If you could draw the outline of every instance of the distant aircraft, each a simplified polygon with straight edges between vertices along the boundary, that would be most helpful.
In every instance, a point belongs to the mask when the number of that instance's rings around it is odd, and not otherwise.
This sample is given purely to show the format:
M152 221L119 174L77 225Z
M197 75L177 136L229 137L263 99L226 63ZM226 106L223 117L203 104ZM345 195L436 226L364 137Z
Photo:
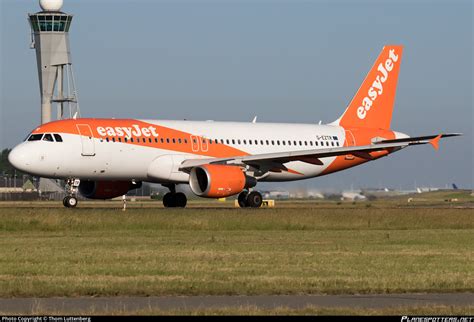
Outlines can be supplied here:
M458 190L459 189L457 185L454 183L452 183L453 190Z
M67 180L67 195L63 201L65 207L75 207L77 203L76 195L78 190L84 197L95 199L108 199L126 194L130 190L139 187L143 181L161 184L171 190L163 198L164 207L185 207L187 200L184 194L176 191L176 184L189 184L192 192L201 197L220 198L237 194L240 207L259 207L262 203L262 195L254 189L258 182L299 180L321 176L353 167L388 155L409 146L429 143L437 149L440 138L461 135L456 133L413 137L391 130L390 126L403 47L391 45L385 46L354 97L342 115L334 122L324 125L313 124L261 123L254 121L247 123L228 122L168 121L128 119L94 119L88 118L60 120L41 125L32 131L25 141L14 148L9 155L9 161L15 168L33 175ZM286 110L278 113L292 113L290 108Z
M367 198L366 196L361 194L362 193L351 191L343 191L342 194L341 200L354 200L352 201L361 200L366 200Z

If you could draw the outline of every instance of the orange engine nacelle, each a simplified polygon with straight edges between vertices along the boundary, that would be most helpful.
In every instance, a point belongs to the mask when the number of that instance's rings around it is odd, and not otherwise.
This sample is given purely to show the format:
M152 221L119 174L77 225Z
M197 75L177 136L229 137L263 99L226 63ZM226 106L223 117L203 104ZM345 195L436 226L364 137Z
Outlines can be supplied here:
M238 166L218 165L206 165L195 167L191 170L189 182L191 190L198 196L210 198L219 198L226 197L240 193L245 188L256 186L256 179L252 177L246 176Z
M141 182L135 183L128 181L81 181L79 188L79 192L85 197L91 199L109 199L117 197L125 194L132 189L136 189L141 187Z

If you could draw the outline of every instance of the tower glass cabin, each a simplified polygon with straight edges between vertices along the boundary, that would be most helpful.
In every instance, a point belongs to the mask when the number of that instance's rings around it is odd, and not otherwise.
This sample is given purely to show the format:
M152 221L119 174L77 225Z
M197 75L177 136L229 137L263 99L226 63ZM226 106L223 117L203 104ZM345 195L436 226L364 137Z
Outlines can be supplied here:
M70 25L72 20L73 16L60 12L41 12L34 14L30 14L29 17L31 25L33 32L69 32Z

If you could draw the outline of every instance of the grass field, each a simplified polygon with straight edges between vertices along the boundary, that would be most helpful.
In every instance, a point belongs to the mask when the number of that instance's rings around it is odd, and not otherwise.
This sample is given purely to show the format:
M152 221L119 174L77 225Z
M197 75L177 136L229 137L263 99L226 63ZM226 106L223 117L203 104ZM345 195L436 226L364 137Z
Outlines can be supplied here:
M203 208L190 209L132 208L124 212L115 208L92 208L86 207L74 209L0 206L0 297L30 297L75 296L235 294L335 294L358 293L455 292L474 291L474 215L471 207L451 207L431 208L379 203L333 205L308 203L301 206L265 209Z
M78 310L69 311L65 310L53 310L39 306L34 308L30 315L161 315L199 316L232 315L246 315L250 316L259 315L354 315L401 315L399 316L410 315L465 316L474 314L474 306L448 306L432 305L430 306L395 307L380 309L358 308L329 308L310 306L299 309L293 309L285 307L279 307L272 309L263 309L252 306L233 307L225 308L195 309L162 310L150 309L134 311L124 310L99 310L95 309L82 311ZM0 308L0 314L5 315L17 315L4 309Z

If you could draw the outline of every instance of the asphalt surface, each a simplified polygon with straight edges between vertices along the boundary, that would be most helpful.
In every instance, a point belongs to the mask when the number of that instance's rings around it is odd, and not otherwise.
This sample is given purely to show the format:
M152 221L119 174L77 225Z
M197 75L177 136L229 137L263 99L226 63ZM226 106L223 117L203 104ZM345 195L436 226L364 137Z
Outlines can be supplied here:
M337 307L344 308L372 308L376 309L392 307L437 305L454 306L474 306L474 293L451 293L449 294L395 294L373 295L305 295L219 296L181 296L159 297L103 297L55 298L24 298L0 299L0 312L12 314L40 314L44 312L70 313L79 312L132 312L141 311L183 309L189 310L200 309L209 309L252 306L264 309L270 309L280 307L285 307L293 309L304 308L308 306L333 308Z

